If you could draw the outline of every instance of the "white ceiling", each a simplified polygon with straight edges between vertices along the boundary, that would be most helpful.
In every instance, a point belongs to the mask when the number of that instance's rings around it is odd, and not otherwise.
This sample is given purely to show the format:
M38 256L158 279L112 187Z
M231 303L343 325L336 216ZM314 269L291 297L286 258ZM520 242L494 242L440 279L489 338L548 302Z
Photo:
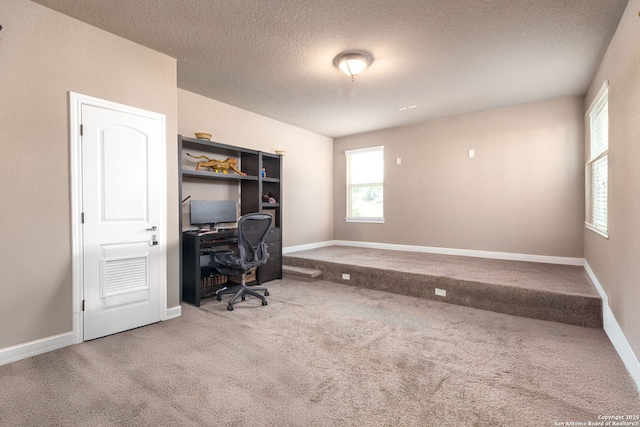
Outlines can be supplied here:
M146 0L33 0L36 2L123 37L176 58L178 66L178 87L287 123L331 137L336 137L424 121L430 119L492 109L563 96L584 94L623 13L628 0ZM333 65L334 57L345 50L366 50L374 56L374 63L352 82ZM402 111L397 109L411 105L419 107Z

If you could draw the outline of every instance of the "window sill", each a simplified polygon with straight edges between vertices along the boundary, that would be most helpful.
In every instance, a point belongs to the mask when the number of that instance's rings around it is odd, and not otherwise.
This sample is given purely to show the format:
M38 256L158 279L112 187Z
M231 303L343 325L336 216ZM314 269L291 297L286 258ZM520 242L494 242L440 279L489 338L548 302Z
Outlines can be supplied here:
M347 222L362 223L383 223L385 222L384 218L345 218L346 223Z
M592 224L585 223L585 226L587 229L592 231L607 239L609 238L608 233L608 232L603 231L596 228L591 225Z

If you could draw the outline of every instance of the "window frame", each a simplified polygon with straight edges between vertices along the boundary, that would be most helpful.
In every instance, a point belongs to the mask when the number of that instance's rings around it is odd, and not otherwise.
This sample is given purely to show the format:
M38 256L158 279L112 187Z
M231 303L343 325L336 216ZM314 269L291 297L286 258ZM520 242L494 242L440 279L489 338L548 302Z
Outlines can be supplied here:
M346 212L345 221L348 222L371 223L384 223L384 169L382 171L382 182L372 182L353 184L351 183L350 156L366 153L377 152L381 152L382 156L382 159L380 167L384 168L384 150L384 146L371 147L348 150L345 151L346 172ZM380 186L382 189L382 216L378 217L353 217L351 209L352 205L351 196L353 187L366 187L369 186Z
M585 115L586 126L588 131L588 159L585 165L585 227L590 230L606 238L609 238L609 187L608 183L609 175L609 136L608 91L608 81L605 81L590 106ZM598 166L605 162L604 172L598 174ZM604 190L596 191L597 182L601 182ZM602 114L607 114L603 121L607 131L602 131L603 119Z

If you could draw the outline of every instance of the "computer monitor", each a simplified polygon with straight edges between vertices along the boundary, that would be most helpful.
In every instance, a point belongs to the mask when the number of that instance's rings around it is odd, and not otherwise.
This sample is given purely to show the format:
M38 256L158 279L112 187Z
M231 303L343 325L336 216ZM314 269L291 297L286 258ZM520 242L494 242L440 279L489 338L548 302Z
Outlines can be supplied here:
M231 223L236 223L238 219L237 209L237 205L236 201L226 200L192 200L190 203L190 220L191 224L202 228L206 226L214 227L218 224Z

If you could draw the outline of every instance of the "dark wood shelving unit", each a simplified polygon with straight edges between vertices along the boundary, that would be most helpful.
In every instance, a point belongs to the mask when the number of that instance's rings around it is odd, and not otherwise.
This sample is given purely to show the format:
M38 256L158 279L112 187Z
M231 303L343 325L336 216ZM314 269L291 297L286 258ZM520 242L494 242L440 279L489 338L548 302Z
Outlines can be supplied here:
M267 244L270 257L268 263L258 269L256 276L256 283L261 284L268 281L282 278L282 159L280 155L204 140L178 135L178 147L180 177L179 190L180 198L182 202L185 179L201 183L212 182L226 182L230 185L239 186L240 215L255 212L266 212L273 216L272 228L267 235ZM199 306L201 280L199 255L210 249L205 240L193 242L192 231L185 231L180 237L181 300ZM183 167L183 159L186 153L199 155L203 154L212 159L238 158L241 171L248 175L242 176L231 171L227 174L206 170L196 170ZM267 193L275 199L276 203L265 202L262 197ZM187 239L189 243L185 245L184 233L191 233ZM183 231L182 214L180 214L180 230ZM195 167L197 160L192 158ZM264 168L266 176L262 174Z

